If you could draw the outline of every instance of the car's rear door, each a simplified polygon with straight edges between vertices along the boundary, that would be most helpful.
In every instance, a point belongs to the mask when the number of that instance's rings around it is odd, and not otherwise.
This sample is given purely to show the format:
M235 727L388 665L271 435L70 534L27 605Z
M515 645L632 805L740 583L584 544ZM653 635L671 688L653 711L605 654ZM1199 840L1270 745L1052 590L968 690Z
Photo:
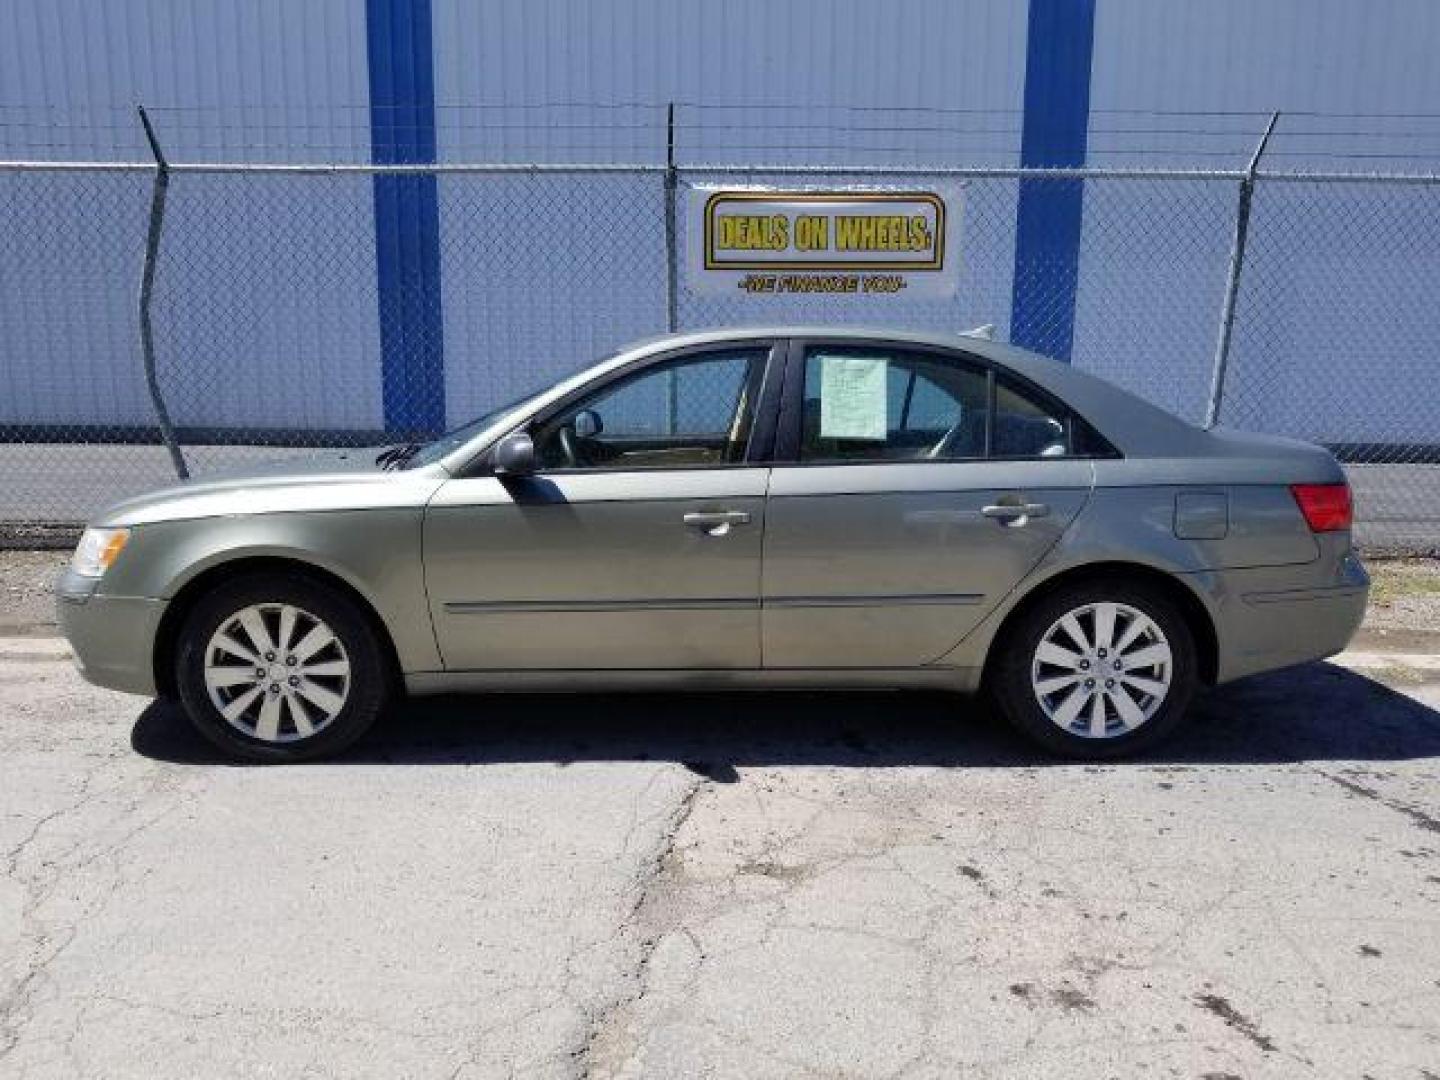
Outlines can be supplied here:
M797 340L790 345L767 511L762 588L762 655L767 668L881 668L923 665L943 656L1039 562L1087 500L1094 475L1090 461L1077 456L1072 419L1063 407L959 351L928 349L901 343L849 341Z
M769 365L774 342L756 339L653 357L569 398L529 424L541 468L535 476L501 479L484 471L445 483L427 509L424 538L427 588L437 637L447 670L721 669L759 667L759 577L768 472L761 446L773 432L773 406L762 408L767 369L776 383L767 393L778 398L779 360Z

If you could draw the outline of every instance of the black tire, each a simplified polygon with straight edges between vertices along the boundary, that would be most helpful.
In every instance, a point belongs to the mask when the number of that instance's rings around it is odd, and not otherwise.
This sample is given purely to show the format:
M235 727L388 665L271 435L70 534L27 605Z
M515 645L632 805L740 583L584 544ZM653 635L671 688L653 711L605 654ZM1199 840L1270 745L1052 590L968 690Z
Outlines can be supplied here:
M231 757L252 762L283 763L308 760L336 754L362 737L383 712L390 699L394 681L388 656L364 611L344 592L299 574L265 573L242 576L221 585L199 599L182 624L175 652L175 681L183 707L200 734ZM206 648L217 630L243 609L256 605L291 605L323 621L332 630L349 663L348 688L343 704L334 717L308 737L301 737L292 724L289 736L294 741L276 742L258 738L229 723L211 698L205 677Z
M998 651L991 664L986 688L996 710L1028 739L1054 754L1070 758L1092 760L1128 756L1157 745L1172 734L1184 719L1197 684L1197 655L1192 632L1183 614L1163 591L1147 584L1108 579L1064 586L1025 609L996 643ZM1158 709L1148 719L1125 732L1101 738L1089 738L1062 728L1045 711L1032 684L1032 666L1047 631L1067 613L1088 605L1106 602L1125 604L1150 618L1163 633L1171 652L1170 687Z

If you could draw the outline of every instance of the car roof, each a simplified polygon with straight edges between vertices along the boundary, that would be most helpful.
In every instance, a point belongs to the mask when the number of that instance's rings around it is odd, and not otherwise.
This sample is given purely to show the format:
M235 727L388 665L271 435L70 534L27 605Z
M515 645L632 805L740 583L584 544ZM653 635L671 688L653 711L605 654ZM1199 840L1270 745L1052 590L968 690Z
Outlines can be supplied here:
M613 361L616 367L657 351L760 338L813 338L861 344L886 342L944 349L969 354L1009 370L1055 396L1087 420L1125 455L1152 456L1184 456L1202 451L1209 446L1203 431L1170 413L1102 379L1062 362L1004 343L964 333L918 331L878 326L841 326L764 324L687 331L649 337L623 347Z

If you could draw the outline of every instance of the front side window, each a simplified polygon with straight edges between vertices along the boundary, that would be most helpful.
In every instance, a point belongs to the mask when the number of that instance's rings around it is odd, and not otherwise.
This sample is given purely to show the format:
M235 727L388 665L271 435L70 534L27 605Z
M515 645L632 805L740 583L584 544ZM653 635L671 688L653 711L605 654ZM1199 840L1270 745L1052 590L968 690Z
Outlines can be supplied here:
M570 405L532 432L541 469L695 468L743 462L768 351L767 347L747 347L680 357L656 364L612 383Z
M802 461L881 461L976 458L985 456L988 380L984 369L955 361L879 347L826 346L810 349L806 355L800 455Z

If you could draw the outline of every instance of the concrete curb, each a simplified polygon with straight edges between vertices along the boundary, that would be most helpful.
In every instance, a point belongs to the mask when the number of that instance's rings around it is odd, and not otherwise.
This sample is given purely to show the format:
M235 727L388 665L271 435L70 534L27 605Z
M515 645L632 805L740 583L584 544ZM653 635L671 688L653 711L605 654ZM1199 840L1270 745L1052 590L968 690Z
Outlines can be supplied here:
M1348 668L1360 669L1402 666L1420 670L1440 672L1440 654L1378 651L1357 651L1342 652L1329 661Z
M0 660L68 660L72 655L69 643L64 638L43 636L20 636L8 637L0 636Z

